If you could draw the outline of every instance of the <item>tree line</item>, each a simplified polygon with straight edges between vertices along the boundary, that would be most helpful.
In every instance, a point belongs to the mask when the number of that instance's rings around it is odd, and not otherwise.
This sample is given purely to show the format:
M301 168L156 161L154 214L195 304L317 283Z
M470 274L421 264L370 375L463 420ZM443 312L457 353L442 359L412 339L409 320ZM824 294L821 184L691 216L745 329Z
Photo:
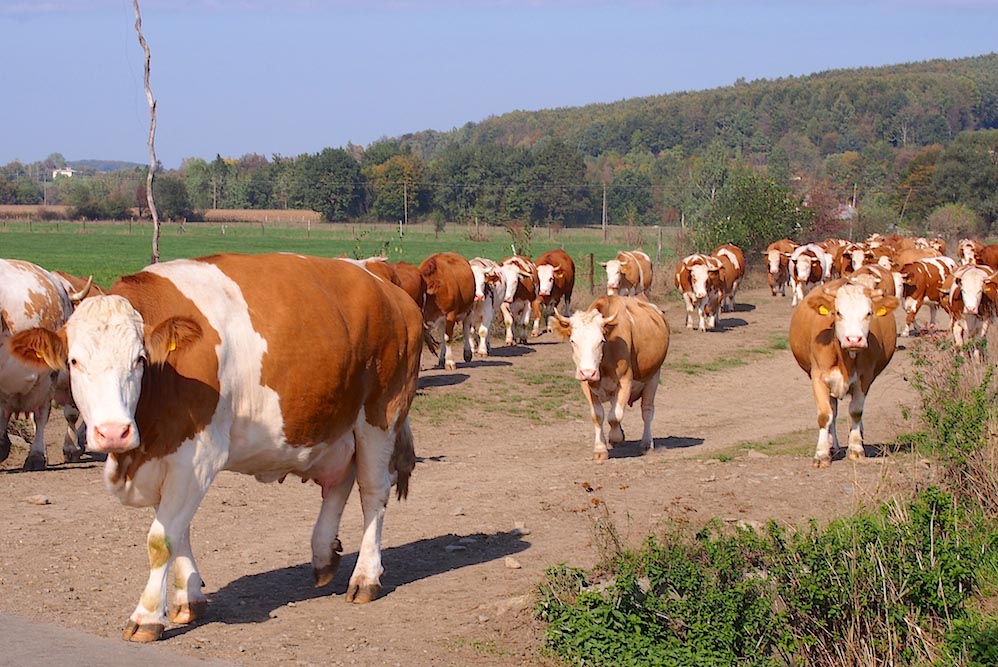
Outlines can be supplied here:
M829 72L803 77L745 83L714 90L635 99L606 105L507 114L445 133L425 132L290 157L248 154L238 158L186 159L178 169L160 172L155 195L164 218L196 220L199 212L211 208L312 209L329 221L391 220L472 221L559 226L599 224L605 215L611 224L684 226L697 246L722 239L755 247L767 238L866 234L897 230L944 235L988 234L998 218L998 73L998 54L974 58ZM108 172L83 169L79 177L45 180L63 158L56 153L41 163L0 165L0 203L68 203L81 217L115 218L144 213L144 167Z

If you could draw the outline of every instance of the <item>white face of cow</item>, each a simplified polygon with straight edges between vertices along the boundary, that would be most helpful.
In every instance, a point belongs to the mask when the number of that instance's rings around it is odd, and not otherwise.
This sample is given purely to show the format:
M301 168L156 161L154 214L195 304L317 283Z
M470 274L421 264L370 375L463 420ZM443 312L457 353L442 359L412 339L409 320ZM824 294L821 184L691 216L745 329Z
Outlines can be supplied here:
M975 264L977 261L973 245L965 244L960 247L960 254L961 260L964 265Z
M471 266L475 281L475 301L483 301L485 297L486 273L485 268L477 264L471 264Z
M977 314L979 310L983 296L983 291L988 275L985 271L975 268L964 271L960 277L960 286L964 309L968 313Z
M812 261L815 259L810 255L805 253L798 256L795 262L795 272L799 282L806 283L809 279L811 272Z
M547 264L537 265L538 279L538 294L541 296L550 296L553 289L555 277L555 266Z
M144 329L142 319L127 300L119 296L98 296L83 300L65 326L72 391L74 398L87 425L88 447L98 451L120 453L136 448L139 444L139 435L134 419L147 357L144 345Z
M709 271L707 266L703 264L695 264L690 269L691 285L695 299L702 299L707 297L707 286L709 275Z
M621 271L621 264L619 260L614 259L607 262L605 265L607 276L607 285L608 289L618 289L620 285Z
M769 273L775 275L779 273L781 258L782 253L778 250L767 250L767 260Z
M860 249L855 249L850 252L850 255L852 270L859 270L863 266L865 258L865 254L864 250Z
M600 378L600 366L604 352L605 334L608 328L613 326L615 318L604 319L601 313L596 310L589 311L576 311L568 321L571 328L570 339L576 371L575 378L581 381L599 382Z
M514 264L504 264L499 267L505 284L504 303L512 303L517 289L520 276L520 269Z

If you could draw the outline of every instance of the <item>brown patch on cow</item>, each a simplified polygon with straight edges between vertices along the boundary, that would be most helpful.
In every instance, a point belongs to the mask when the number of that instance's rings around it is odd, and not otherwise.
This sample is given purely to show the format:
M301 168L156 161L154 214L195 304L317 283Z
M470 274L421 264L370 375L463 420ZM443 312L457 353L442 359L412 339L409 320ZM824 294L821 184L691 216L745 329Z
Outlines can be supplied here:
M362 406L368 423L383 429L405 418L416 390L419 360L422 347L422 322L416 305L397 286L378 280L353 262L285 254L261 256L223 255L206 258L241 287L253 327L269 345L262 361L262 384L274 390L279 398L287 444L294 446L311 446L334 441L350 430ZM261 274L294 277L286 280L260 280Z

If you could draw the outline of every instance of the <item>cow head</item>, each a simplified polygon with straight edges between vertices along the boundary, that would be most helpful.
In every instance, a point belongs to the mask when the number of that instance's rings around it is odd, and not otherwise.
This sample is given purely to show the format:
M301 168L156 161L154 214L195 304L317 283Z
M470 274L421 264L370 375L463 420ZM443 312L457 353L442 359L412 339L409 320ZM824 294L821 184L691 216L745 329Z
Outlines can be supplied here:
M965 269L953 274L949 294L951 299L963 301L963 312L977 315L985 297L989 281L989 272L972 265Z
M781 253L779 250L773 249L762 251L762 253L766 258L769 273L774 275L778 274L780 270L781 260L784 256L789 257L788 253Z
M170 318L151 329L144 324L141 316L123 296L93 296L82 301L63 327L57 332L42 328L26 330L10 338L10 350L14 356L25 363L54 370L69 369L72 394L87 425L88 448L107 453L121 453L139 447L140 441L134 417L147 364L162 365L171 352L188 345L201 337L201 327L188 318Z
M515 259L507 261L500 265L500 272L505 283L504 302L508 304L513 302L520 280L532 278L531 272L527 271Z
M891 316L899 302L897 298L883 294L881 290L873 290L861 285L848 283L836 288L825 287L813 297L809 296L807 302L820 316L834 319L834 334L843 350L854 352L867 348L870 326L873 318Z
M709 292L711 283L716 283L719 275L720 267L720 263L710 264L699 262L689 267L691 286L694 298L698 300L706 298Z
M474 301L479 302L484 301L488 290L488 286L495 286L503 282L503 278L499 271L494 265L490 266L483 265L472 261L471 266L475 281L475 294Z
M564 272L559 268L549 264L542 264L537 266L538 278L538 296L551 296L555 281L564 278Z
M822 269L820 261L815 255L808 252L804 252L799 255L794 262L794 268L797 279L800 283L805 283L809 282L812 271L812 267L816 266L821 273Z
M599 262L605 268L607 275L607 286L608 294L616 294L617 290L619 289L623 263L620 260L614 259L607 262Z
M863 265L866 259L866 250L860 246L854 246L849 250L849 254L851 269L853 271L859 270Z
M575 377L581 381L598 382L600 378L600 366L602 361L606 336L616 324L616 313L606 319L597 308L585 311L576 311L570 318L566 318L555 311L556 330L562 337L570 340L576 370Z

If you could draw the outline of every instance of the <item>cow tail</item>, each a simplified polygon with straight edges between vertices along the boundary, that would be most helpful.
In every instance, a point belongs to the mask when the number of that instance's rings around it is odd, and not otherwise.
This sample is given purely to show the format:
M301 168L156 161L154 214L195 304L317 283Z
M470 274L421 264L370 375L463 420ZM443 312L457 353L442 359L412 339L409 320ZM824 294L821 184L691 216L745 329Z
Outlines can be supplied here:
M424 324L423 329L423 340L428 350L435 356L439 353L439 346L432 334L429 327Z
M390 470L397 475L396 492L398 500L403 500L408 496L409 479L415 467L416 459L414 448L414 441L408 418L407 416L402 422L396 434L394 448L390 460Z

